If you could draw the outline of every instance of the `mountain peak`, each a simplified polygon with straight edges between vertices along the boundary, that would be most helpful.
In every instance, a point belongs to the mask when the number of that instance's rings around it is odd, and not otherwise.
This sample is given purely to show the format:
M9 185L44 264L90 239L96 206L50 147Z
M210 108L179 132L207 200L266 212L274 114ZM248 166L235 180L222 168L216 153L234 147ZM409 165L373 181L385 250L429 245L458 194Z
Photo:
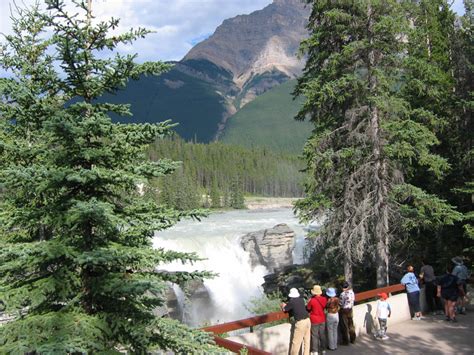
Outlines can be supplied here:
M234 83L241 89L249 79L267 71L277 70L290 78L298 75L303 67L303 61L296 57L301 39L307 36L306 26L309 15L309 10L301 0L275 0L263 9L247 15L241 15L225 20L210 37L192 48L182 61L193 60L207 60L232 73Z

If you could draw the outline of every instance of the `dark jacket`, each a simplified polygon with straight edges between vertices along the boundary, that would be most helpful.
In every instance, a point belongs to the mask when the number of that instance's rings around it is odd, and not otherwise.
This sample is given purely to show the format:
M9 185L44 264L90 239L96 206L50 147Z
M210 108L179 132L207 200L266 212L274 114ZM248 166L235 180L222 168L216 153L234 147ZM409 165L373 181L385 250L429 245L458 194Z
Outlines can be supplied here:
M292 317L294 317L295 321L297 321L305 319L309 317L308 313L305 306L304 299L300 297L296 298L290 298L288 303L286 305L283 310L286 312L289 312Z

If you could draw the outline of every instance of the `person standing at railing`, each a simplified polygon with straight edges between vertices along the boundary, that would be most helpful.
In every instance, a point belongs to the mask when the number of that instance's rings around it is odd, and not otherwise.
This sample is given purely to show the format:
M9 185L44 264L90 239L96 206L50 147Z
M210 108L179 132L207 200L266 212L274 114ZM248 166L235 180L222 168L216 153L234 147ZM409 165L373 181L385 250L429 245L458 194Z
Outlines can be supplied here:
M435 313L441 309L440 303L440 299L437 297L437 293L436 278L433 267L430 265L426 259L422 259L422 266L420 272L420 279L423 280L424 285L425 289L425 297L429 312Z
M414 273L414 268L412 265L408 265L407 272L399 282L405 286L407 293L408 303L409 303L412 320L421 320L420 299L420 289L418 284L418 280Z
M322 288L318 285L314 285L310 293L314 296L308 301L307 308L308 312L309 310L311 325L311 355L318 355L319 353L326 354L326 319L325 310L327 302L326 297L322 296Z
M341 330L342 336L342 345L349 345L349 340L351 343L355 343L356 337L355 329L353 321L353 308L355 299L355 295L352 289L347 281L345 281L342 286L342 291L340 295L340 305L341 307L339 313L340 317L339 322Z
M334 288L328 288L326 291L326 295L328 299L326 307L327 311L326 320L326 324L328 335L328 348L331 350L336 350L338 342L338 329L339 317L338 313L340 308L339 302L339 298L336 296L336 292Z
M293 335L290 348L290 355L299 355L302 343L304 346L304 355L310 355L310 346L311 324L308 313L306 309L304 299L300 296L299 291L295 288L291 288L288 296L289 300L288 303L281 303L281 307L282 311L289 312L291 317L294 319L293 330Z

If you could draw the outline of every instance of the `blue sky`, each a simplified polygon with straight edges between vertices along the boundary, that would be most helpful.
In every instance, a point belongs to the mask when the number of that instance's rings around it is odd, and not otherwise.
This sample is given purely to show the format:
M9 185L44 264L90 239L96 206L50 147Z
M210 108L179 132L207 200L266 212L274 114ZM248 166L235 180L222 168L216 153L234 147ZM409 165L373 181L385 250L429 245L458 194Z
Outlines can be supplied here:
M119 31L128 29L132 27L144 27L156 31L145 39L137 41L133 46L121 46L120 51L124 53L139 53L139 60L179 60L197 43L203 40L213 33L216 28L226 19L241 14L247 14L264 7L272 2L271 0L125 0L93 0L93 10L97 18L104 19L112 16L121 19ZM9 6L12 0L0 0L0 33L10 33L11 22L9 16ZM463 0L454 0L453 9L459 14L463 13ZM33 4L36 0L17 0L17 3ZM66 4L71 0L65 0Z

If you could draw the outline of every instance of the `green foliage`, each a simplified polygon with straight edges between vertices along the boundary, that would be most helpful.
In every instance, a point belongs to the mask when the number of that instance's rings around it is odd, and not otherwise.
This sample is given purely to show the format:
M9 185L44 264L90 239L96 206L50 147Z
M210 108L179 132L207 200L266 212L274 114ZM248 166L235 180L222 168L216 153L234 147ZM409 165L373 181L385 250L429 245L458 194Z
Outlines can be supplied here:
M474 239L474 211L471 209L466 212L464 216L464 221L468 221L467 222L464 226L465 233L470 239ZM457 189L457 193L458 192L462 194L466 194L471 199L471 203L473 203L474 195L474 181L469 181L471 182L467 182L464 188Z
M222 141L227 144L238 145L249 148L254 148L258 147L267 149L274 152L294 154L300 153L305 141L311 133L311 126L305 122L295 122L290 119L295 116L302 101L301 99L296 100L292 100L291 93L295 85L295 81L291 80L282 84L255 98L252 102L248 103L235 114L228 119L224 133L222 137Z
M200 191L199 195L205 195L210 201L208 207L218 206L218 194L222 196L222 207L231 207L232 194L238 194L241 201L244 193L253 195L287 197L301 197L304 174L300 172L302 165L298 158L294 156L272 152L265 149L248 149L216 142L205 144L186 142L176 136L172 139L159 140L149 147L148 154L152 161L158 160L164 156L184 162L178 176L168 176L154 180L151 189L154 196L164 202L181 209L176 197L179 191L183 189L180 184L180 179L188 180L189 193ZM242 201L236 204L242 206ZM239 178L238 184L234 181ZM188 202L193 199L187 198Z
M245 208L243 191L242 188L242 184L241 180L237 175L233 180L231 184L230 191L230 207L234 208L235 209L240 209Z
M280 306L282 301L284 298L282 294L278 291L270 294L263 294L262 296L249 299L249 304L245 305L246 309L250 312L255 315L260 315L269 313L273 312L277 312L281 310Z
M0 328L0 353L117 353L121 352L144 353L157 349L186 353L209 352L213 350L209 335L186 327L174 321L154 318L153 309L164 304L164 293L168 282L178 283L213 276L207 272L157 272L156 267L175 261L189 264L199 259L198 255L150 248L154 232L169 227L182 218L203 216L201 211L177 211L141 197L137 187L151 179L171 174L178 165L166 159L152 161L146 160L145 147L171 130L170 123L134 125L113 124L108 114L130 115L128 106L110 104L96 101L105 93L114 93L130 79L159 74L170 67L162 63L135 64L133 56L98 57L102 50L112 50L121 43L131 43L147 34L143 28L118 35L107 34L119 24L116 19L91 25L87 4L78 1L77 15L69 15L61 1L48 0L48 14L39 12L37 6L25 10L19 9L13 24L14 35L6 36L0 52L0 65L12 75L0 80L1 199L0 204L0 295L7 313L16 317Z
M211 185L210 193L209 193L211 201L211 207L214 208L220 208L221 206L221 196L218 187L217 182L214 178Z
M403 217L403 228L406 230L421 228L433 229L442 225L451 225L462 219L462 214L454 209L455 208L447 203L447 201L443 200L436 196L428 194L420 188L407 184L400 184L393 191L394 198L400 203L400 212Z
M450 162L435 148L442 142L438 135L448 124L451 117L449 111L454 82L450 75L449 44L454 27L454 16L446 1L422 1L368 0L352 2L340 1L307 1L313 5L309 25L310 37L302 42L301 51L309 57L294 93L306 99L296 118L314 123L314 132L305 145L304 152L311 178L306 185L307 197L296 205L302 219L312 220L325 210L328 217L319 235L332 242L333 249L344 255L346 266L373 258L377 269L377 285L388 282L389 257L396 258L398 250L389 247L402 240L415 229L440 227L460 220L460 215L444 198L439 198L426 182L440 181L449 172Z
M255 315L263 315L269 313L282 311L280 307L282 301L285 297L278 291L268 294L264 294L260 296L251 298L248 304L245 305L245 308L250 312ZM282 320L257 326L260 330L261 329L285 323L288 321L282 318Z

